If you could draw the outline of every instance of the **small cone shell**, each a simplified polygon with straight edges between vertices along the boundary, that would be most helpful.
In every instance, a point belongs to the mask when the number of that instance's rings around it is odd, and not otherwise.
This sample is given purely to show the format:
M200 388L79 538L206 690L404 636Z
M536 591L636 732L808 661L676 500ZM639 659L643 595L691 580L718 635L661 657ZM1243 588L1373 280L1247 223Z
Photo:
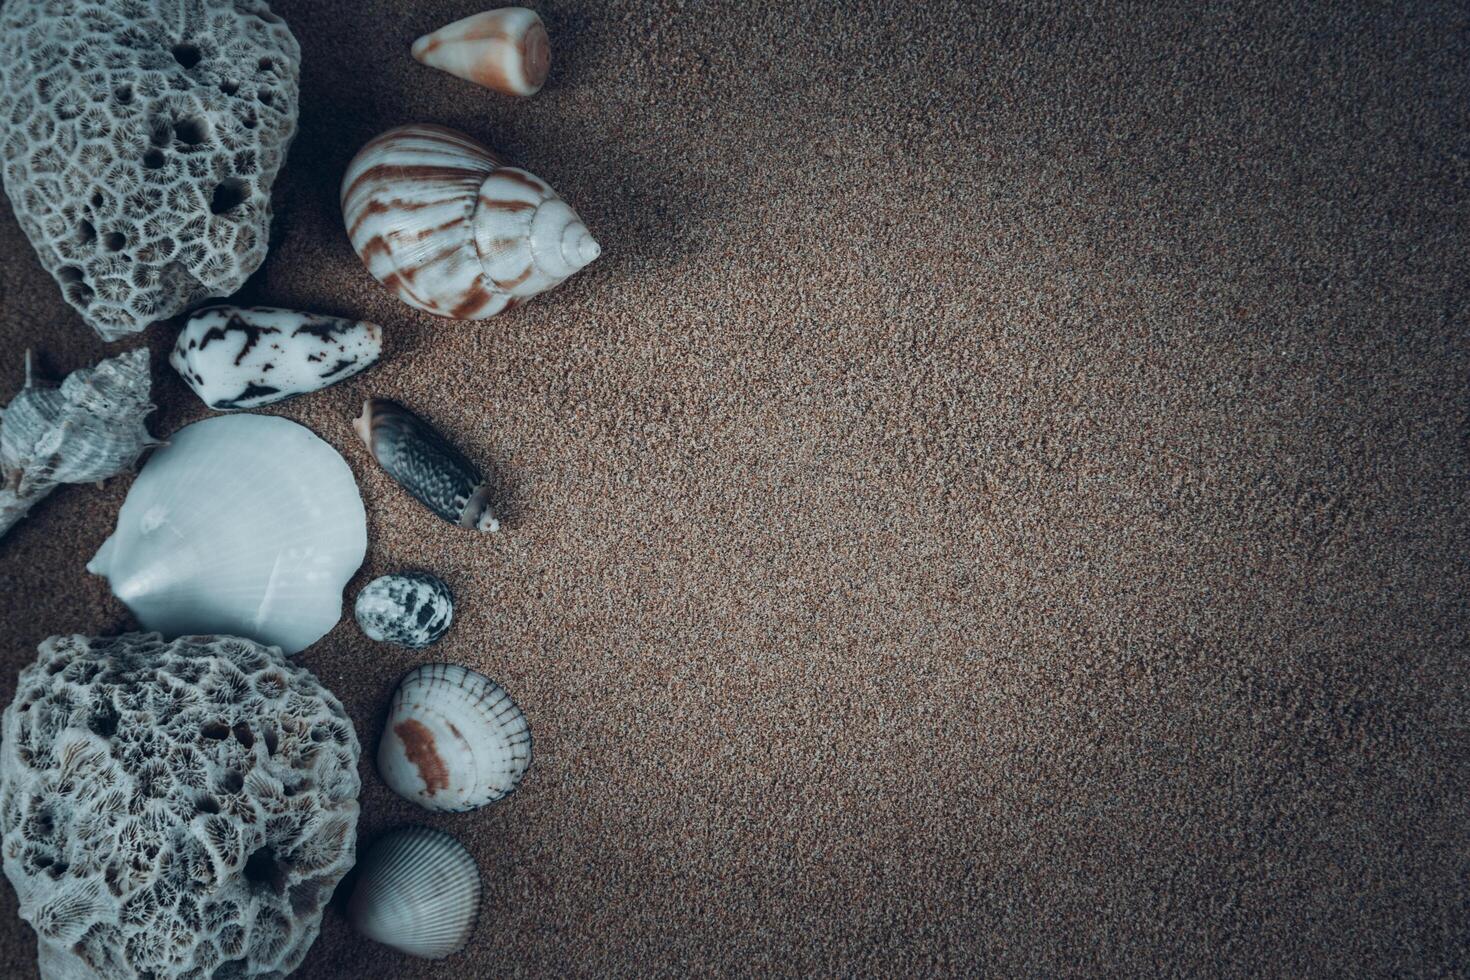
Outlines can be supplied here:
M412 47L412 56L422 63L499 92L522 97L534 95L544 84L550 66L550 43L544 24L535 12L521 7L510 7L485 12L466 17L418 39Z
M412 826L390 832L374 843L358 864L358 879L348 906L349 919L360 934L412 956L438 960L462 950L470 938L478 918L482 889L478 866L463 845L447 833L422 826Z

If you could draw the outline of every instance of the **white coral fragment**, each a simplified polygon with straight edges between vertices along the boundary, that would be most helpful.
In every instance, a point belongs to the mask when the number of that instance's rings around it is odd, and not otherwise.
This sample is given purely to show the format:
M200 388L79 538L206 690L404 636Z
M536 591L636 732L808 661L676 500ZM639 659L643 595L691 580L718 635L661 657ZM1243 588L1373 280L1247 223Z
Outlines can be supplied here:
M296 131L300 51L287 25L259 0L6 0L0 13L0 176L20 224L66 299L104 339L113 340L183 311L199 300L233 294L265 258L271 213L270 189Z
M41 645L38 660L21 672L16 696L0 724L0 859L19 897L20 915L36 930L42 979L206 977L228 962L231 976L279 976L297 967L319 931L322 908L355 857L359 743L340 702L306 670L293 665L276 649L233 637L194 636L167 643L154 633L111 638L53 637Z

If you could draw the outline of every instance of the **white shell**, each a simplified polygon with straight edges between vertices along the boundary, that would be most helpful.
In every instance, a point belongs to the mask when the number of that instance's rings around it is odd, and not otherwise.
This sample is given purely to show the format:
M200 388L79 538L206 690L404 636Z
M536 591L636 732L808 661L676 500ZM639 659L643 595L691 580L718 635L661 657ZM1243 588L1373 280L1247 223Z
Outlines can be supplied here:
M372 845L358 863L358 878L348 906L348 918L361 935L412 956L430 959L441 959L463 949L474 929L481 904L482 886L476 862L461 843L445 832L422 826L413 826L389 832Z
M431 810L459 812L474 809L512 793L531 761L531 734L524 715L503 689L488 677L455 664L437 663L420 666L403 679L394 697L378 752L378 769L386 784L400 795Z
M352 160L342 181L341 200L349 240L371 274L412 307L447 318L485 319L552 288L596 258L601 250L580 219L542 180L523 170L506 166L494 154L468 136L445 127L421 124L394 128L369 141Z
M150 402L149 350L140 348L70 373L60 386L36 383L32 377L30 353L26 354L25 386L0 414L0 536L24 515L28 509L62 483L99 482L132 468L143 451L158 444L147 431L143 419L155 408Z
M522 7L506 7L465 17L418 39L412 46L412 56L421 63L502 93L524 97L533 95L541 89L550 68L550 43L544 24L535 12Z
M209 418L181 429L143 468L123 504L115 530L86 568L109 579L112 589L145 627L171 637L194 634L241 635L296 654L326 633L340 619L342 588L362 562L367 542L364 507L348 465L332 447L298 424L282 418L244 414Z
M170 362L208 407L218 410L255 408L321 389L351 377L377 362L382 350L382 331L377 324L275 308L218 306L198 312L188 320L171 353Z

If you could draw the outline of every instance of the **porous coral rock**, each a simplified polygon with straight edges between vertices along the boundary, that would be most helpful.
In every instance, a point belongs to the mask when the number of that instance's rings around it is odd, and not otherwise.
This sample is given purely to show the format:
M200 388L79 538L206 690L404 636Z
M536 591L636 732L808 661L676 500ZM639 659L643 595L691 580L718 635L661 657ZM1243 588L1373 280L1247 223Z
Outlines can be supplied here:
M207 298L235 292L265 258L270 217L270 189L296 130L300 47L283 21L259 0L6 0L0 10L0 142L4 186L22 228L70 304L108 341L141 329Z
M318 933L323 906L355 858L359 743L340 702L307 671L288 662L277 649L230 637L196 636L165 643L155 634L135 633L114 638L54 637L42 643L37 661L21 672L16 697L0 721L0 846L4 872L18 892L21 915L38 933L40 972L45 980L92 978L179 978L280 977L297 966Z

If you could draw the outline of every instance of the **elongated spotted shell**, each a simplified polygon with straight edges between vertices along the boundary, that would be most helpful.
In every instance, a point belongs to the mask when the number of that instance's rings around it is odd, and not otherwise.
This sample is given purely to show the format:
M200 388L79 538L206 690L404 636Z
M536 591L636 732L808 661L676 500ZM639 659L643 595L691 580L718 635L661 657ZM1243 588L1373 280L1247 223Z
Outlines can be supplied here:
M370 399L364 403L362 414L354 420L354 427L382 468L414 497L439 516L461 527L487 531L498 530L499 524L491 508L490 499L492 492L480 469L422 419L401 405L386 399Z
M485 319L550 289L595 259L601 250L579 217L546 183L526 171L509 166L472 138L442 126L419 124L394 128L369 141L352 160L342 181L341 201L348 237L371 274L412 307L455 319Z

